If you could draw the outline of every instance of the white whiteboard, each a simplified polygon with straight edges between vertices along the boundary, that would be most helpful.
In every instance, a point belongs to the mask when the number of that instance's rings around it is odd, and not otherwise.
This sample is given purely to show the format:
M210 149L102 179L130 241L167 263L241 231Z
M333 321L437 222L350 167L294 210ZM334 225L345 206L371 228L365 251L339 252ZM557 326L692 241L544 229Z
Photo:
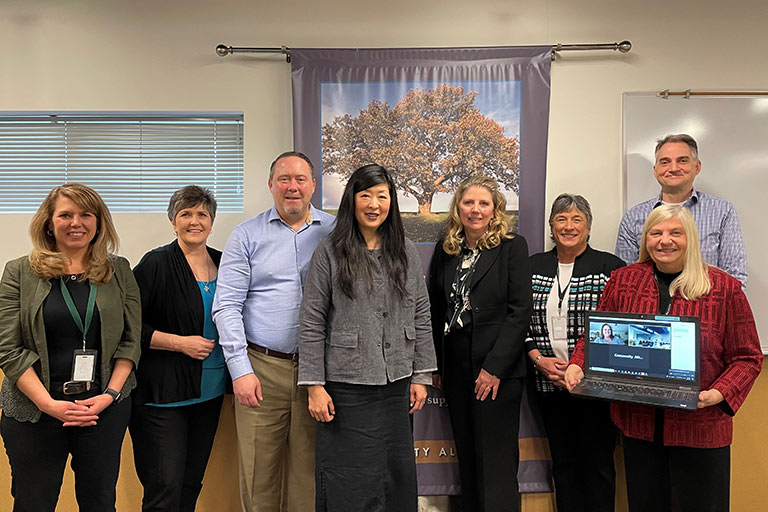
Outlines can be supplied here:
M640 202L658 195L660 188L653 176L654 148L657 139L672 133L688 133L697 140L702 168L694 186L699 190L729 200L738 211L747 250L748 264L748 280L746 292L756 320L764 353L768 353L768 237L768 97L734 97L714 96L685 98L678 96L665 99L653 93L624 93L623 99L624 185L624 210Z

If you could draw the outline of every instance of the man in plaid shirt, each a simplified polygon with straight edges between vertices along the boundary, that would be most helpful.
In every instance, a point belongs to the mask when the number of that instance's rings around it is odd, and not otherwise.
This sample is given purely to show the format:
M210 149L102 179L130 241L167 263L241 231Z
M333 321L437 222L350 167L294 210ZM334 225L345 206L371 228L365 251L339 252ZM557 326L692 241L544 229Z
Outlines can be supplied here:
M737 212L731 203L694 189L694 180L701 170L701 162L698 158L698 146L692 136L685 134L669 135L658 141L655 150L654 176L661 186L661 191L658 196L635 206L626 212L620 224L616 243L615 254L629 264L637 261L643 225L649 213L658 206L664 204L682 204L691 211L698 229L702 255L706 262L725 271L737 279L746 287L747 277L747 257Z

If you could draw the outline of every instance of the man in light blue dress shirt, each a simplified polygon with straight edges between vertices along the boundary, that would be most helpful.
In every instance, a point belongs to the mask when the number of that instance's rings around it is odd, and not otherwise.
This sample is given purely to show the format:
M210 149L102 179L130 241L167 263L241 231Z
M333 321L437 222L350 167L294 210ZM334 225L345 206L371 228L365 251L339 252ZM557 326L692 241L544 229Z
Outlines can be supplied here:
M697 142L688 134L669 135L658 141L655 152L656 162L653 168L655 177L662 187L659 196L639 204L627 211L622 219L617 236L615 254L629 264L637 261L644 222L651 211L660 204L682 204L691 211L696 223L700 240L702 256L706 262L727 272L742 283L742 288L747 286L747 256L737 211L730 202L704 193L694 189L694 180L701 170Z
M299 312L307 269L314 249L332 230L334 217L311 206L310 200L315 189L312 164L306 156L297 152L285 152L271 164L268 184L274 200L274 207L238 225L233 231L223 252L218 275L218 284L213 306L213 316L234 388L242 510L247 512L270 511L303 512L314 509L314 456L315 422L308 413L307 389L298 387L298 344Z

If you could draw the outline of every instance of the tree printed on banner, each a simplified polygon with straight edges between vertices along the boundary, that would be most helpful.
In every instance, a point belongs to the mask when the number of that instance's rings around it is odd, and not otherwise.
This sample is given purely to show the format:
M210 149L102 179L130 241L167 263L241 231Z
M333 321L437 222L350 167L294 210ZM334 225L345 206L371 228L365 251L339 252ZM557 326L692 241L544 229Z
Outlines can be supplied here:
M336 117L322 128L322 174L335 174L347 179L356 168L369 163L378 163L391 171L397 187L405 195L415 198L418 203L418 215L424 217L436 216L431 207L435 193L452 193L463 180L472 175L481 174L494 178L502 187L517 194L519 190L519 137L506 137L502 126L480 112L475 103L476 92L465 92L464 87L441 84L432 89L412 89L393 107L375 98L356 118L348 114Z

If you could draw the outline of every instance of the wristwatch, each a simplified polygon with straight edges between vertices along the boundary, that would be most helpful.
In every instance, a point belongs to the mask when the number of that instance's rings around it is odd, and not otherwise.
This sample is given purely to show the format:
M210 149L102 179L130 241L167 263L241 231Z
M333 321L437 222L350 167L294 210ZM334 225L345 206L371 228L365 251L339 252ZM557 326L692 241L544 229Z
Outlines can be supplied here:
M121 399L122 393L118 391L116 391L110 388L106 388L103 393L106 394L112 397L113 399L113 403L114 403Z

